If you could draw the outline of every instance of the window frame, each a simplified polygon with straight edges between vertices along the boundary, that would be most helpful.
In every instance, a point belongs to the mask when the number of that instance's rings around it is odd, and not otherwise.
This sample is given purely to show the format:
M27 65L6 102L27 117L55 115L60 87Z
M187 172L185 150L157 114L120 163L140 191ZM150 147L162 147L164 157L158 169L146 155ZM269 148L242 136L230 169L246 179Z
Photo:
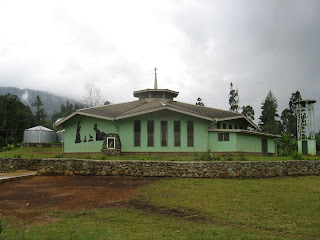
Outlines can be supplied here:
M223 142L230 141L230 137L229 132L221 132L223 133L218 133L218 142Z
M107 137L107 149L115 149L115 144L116 146L115 141L115 137ZM109 147L109 140L113 140L113 147Z
M168 145L168 121L164 120L160 121L160 143L161 147L167 147ZM165 126L165 129L163 129L163 126ZM163 138L164 136L165 134L165 138ZM162 141L165 140L165 142ZM166 131L163 131L164 130Z
M148 120L147 123L147 146L150 147L154 147L154 120ZM152 140L150 143L151 138ZM152 131L149 130L153 129L152 130ZM152 122L152 127L151 125Z
M194 147L194 121L187 121L187 147ZM190 135L191 133L191 137ZM190 124L192 125L189 125Z
M181 147L181 121L177 120L175 120L174 123L174 147ZM175 127L177 127L176 123L178 124L178 128ZM178 139L178 143L177 141ZM176 131L177 130L179 131Z
M134 120L134 127L133 125L134 129L134 147L141 147L141 120ZM138 126L135 124L139 124ZM135 130L140 130L138 131ZM137 141L138 139L138 143Z

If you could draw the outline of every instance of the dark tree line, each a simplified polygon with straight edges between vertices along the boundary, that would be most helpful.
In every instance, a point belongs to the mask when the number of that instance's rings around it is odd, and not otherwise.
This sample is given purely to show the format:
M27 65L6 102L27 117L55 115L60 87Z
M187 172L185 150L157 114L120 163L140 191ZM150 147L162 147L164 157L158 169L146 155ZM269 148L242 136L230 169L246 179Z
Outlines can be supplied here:
M83 106L78 104L74 105L68 102L68 100L66 104L61 104L60 111L53 114L49 120L48 116L43 106L40 96L38 95L35 100L35 101L30 105L36 109L35 113L33 115L29 106L23 104L20 100L16 95L4 94L6 95L0 95L0 149L9 145L22 142L24 130L37 125L45 126L49 128L53 128L53 123L59 118L65 117L72 113Z
M288 107L282 111L281 116L277 112L278 105L277 100L271 90L270 90L267 95L261 106L261 116L259 117L258 130L262 132L278 135L282 135L281 136L277 143L278 155L291 155L295 151L297 151L297 115L295 106L294 102L303 99L299 91L293 92L289 100ZM238 90L233 89L233 83L230 84L231 89L229 94L229 98L230 110L238 112L239 106L239 94ZM243 115L254 120L254 111L250 105L241 107ZM320 130L316 135L317 149L318 153L320 150Z
M0 95L0 147L6 147L8 144L12 144L17 142L21 142L23 138L23 134L24 130L35 125L35 119L32 114L30 107L25 105L21 102L17 96L8 94Z
M51 117L51 122L54 123L55 123L56 120L60 118L66 117L74 112L79 109L84 107L84 106L80 104L76 104L74 105L70 103L67 100L66 104L61 104L60 106L60 110L59 112L55 112Z

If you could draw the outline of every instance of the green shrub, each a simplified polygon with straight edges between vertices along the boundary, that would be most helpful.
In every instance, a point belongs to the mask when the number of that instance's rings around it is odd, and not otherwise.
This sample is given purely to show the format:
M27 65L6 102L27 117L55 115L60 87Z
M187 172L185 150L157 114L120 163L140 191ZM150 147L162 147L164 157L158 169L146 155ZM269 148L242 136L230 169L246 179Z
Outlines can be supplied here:
M0 235L3 230L2 222L0 218Z
M212 157L214 156L212 155L210 150L209 149L206 153L202 153L200 156L200 160L205 161L211 161L215 158Z
M101 155L97 158L100 160L106 160L107 158L107 156L105 155Z
M214 156L213 159L215 161L220 161L220 157L218 156Z
M14 150L14 144L7 144L7 146L5 147L3 147L3 149L9 151Z
M303 155L302 154L297 152L298 151L296 151L292 153L291 158L294 160L303 160Z
M87 159L91 159L92 158L90 154L87 154L87 156L86 154L84 158Z
M285 151L283 149L279 148L277 148L277 156L282 157L282 156L286 156Z
M63 158L62 154L58 154L54 156L56 157L54 158Z
M2 136L0 136L0 147L1 149L6 147L6 141L4 137Z
M22 157L21 153L17 154L16 154L12 157L15 158L22 158Z
M224 158L225 161L233 161L234 160L232 154L229 153L225 155Z
M242 161L246 161L247 159L244 153L240 152L242 153L239 153L239 160Z
M195 161L199 160L199 154L196 152L195 151L193 155L194 159L195 160L197 160Z

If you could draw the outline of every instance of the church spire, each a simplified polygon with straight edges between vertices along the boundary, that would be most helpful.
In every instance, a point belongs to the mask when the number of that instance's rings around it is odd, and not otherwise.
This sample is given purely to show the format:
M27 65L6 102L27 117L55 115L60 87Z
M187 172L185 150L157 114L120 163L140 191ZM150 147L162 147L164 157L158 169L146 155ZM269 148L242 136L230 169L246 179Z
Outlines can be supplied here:
M157 82L157 75L156 71L158 70L155 66L154 72L155 70L155 76L154 85L154 89L158 89Z

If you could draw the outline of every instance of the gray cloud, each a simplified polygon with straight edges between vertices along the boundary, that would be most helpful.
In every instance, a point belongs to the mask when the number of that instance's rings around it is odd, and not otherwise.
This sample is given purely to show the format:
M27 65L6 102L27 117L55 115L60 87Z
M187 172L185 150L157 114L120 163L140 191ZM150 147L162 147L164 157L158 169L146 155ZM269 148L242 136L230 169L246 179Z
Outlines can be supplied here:
M224 101L218 106L228 108L226 96L229 92L222 80L227 79L239 87L241 104L245 105L249 104L253 105L256 111L256 119L260 116L261 103L271 88L278 100L279 106L279 114L287 105L292 92L299 90L304 98L313 98L319 101L318 93L320 89L318 82L320 58L319 51L320 33L319 29L320 17L318 13L320 6L320 1L208 1L204 5L184 9L176 15L176 25L192 40L192 46L182 52L190 67L189 74L196 75L197 82L201 82L204 90L196 93L211 102ZM316 109L317 125L318 130L320 113Z
M153 67L158 66L158 83L160 88L168 88L181 92L177 100L194 103L199 95L207 106L228 109L228 99L229 85L231 81L240 89L240 105L252 105L256 112L256 120L260 115L261 104L270 89L277 98L279 115L287 105L292 92L299 90L304 98L316 99L316 129L320 129L319 93L320 57L319 53L320 31L319 1L315 0L272 0L186 1L182 3L170 1L153 2L147 1L126 2L120 3L80 2L75 9L72 0L47 6L41 5L41 11L34 11L36 3L30 1L19 15L21 19L13 19L9 11L15 10L14 6L4 6L0 12L0 27L4 28L3 36L0 40L0 85L43 90L80 99L84 95L84 81L94 81L100 88L104 98L114 103L133 100L132 91L153 87ZM24 31L23 18L26 22L28 34ZM10 27L16 30L14 35L9 31ZM6 25L1 17L6 18Z

